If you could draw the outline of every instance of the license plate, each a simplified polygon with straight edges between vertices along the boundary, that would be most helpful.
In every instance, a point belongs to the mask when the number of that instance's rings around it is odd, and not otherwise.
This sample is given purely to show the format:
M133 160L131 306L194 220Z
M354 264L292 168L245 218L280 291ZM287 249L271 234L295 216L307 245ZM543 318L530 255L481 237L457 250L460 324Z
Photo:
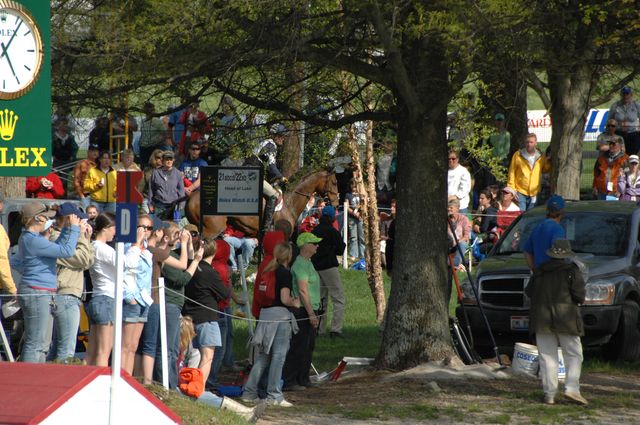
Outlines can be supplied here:
M511 316L510 319L511 330L528 330L529 328L529 316Z

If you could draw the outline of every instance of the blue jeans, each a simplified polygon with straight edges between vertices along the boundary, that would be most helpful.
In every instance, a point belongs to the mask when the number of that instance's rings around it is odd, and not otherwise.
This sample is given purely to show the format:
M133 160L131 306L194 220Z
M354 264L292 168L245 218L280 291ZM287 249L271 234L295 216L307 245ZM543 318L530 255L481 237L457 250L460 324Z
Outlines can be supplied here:
M50 291L34 289L26 285L20 285L19 294L24 296L19 298L24 320L24 341L20 359L23 362L40 363L45 363L46 356L50 343L47 339L47 332L52 316L53 301L55 293Z
M144 325L138 349L141 354L155 358L157 347L159 347L159 330L160 324L159 307L156 302L149 307L149 312L147 317L147 321Z
M234 271L238 270L237 262L235 256L235 250L240 250L243 263L243 268L246 270L248 267L252 257L257 244L255 240L251 238L243 238L241 239L236 237L228 236L223 238L232 248L230 255L230 260Z
M535 207L536 205L537 196L528 196L518 192L518 198L519 206L521 211L526 211Z
M178 387L178 380L177 361L179 353L180 333L180 319L181 307L171 303L166 303L166 325L168 357L169 377L169 387L173 389ZM160 338L160 333L158 332L157 346L154 365L153 378L158 382L162 382L162 364Z
M92 204L96 205L97 208L99 213L106 212L110 212L114 214L115 214L115 203L111 202L102 202L92 201Z
M80 320L80 307L81 301L78 297L71 295L57 295L55 298L55 306L53 309L54 325L52 343L46 359L50 361L55 360L64 361L74 357L76 348L77 336Z
M271 352L268 354L260 352L251 370L249 378L244 388L244 394L250 398L258 396L258 385L261 377L265 369L268 369L267 398L279 401L283 399L281 382L282 376L282 371L290 344L291 334L291 324L288 322L280 322L271 347Z
M349 249L349 253L350 257L354 257L359 259L364 258L365 254L364 236L363 225L362 220L357 219L353 217L349 216L348 219L348 227Z
M219 385L218 381L218 377L228 345L228 334L227 330L228 322L227 320L228 316L221 316L217 322L220 330L222 343L221 347L217 347L214 353L214 355L209 376L205 384L205 388L213 389L217 389ZM227 308L223 311L227 312Z

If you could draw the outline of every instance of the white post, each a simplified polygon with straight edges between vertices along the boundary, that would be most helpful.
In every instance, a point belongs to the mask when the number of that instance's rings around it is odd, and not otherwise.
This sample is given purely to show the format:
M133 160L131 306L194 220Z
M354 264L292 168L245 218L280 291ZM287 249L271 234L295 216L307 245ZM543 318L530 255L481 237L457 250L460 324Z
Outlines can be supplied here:
M118 385L120 380L121 370L122 323L123 309L123 290L124 268L124 243L119 241L116 245L116 275L115 290L114 313L114 339L112 353L112 365L111 386L109 416L109 424L114 425L119 423L117 415L117 402L116 398Z
M165 389L169 390L169 376L168 353L167 335L166 326L166 315L165 292L165 287L164 278L160 277L158 280L159 288L159 297L158 304L159 302L160 325L161 351L162 365L162 383Z
M343 253L343 268L348 270L348 212L348 202L346 199L344 203L343 214L343 240L345 244L345 249Z
M250 310L248 303L249 301L246 280L245 270L242 258L240 253L237 257L238 270L240 271L241 282L241 286L243 291L243 298L245 301L245 305L243 306L243 310L245 314L248 319L252 316ZM254 330L252 324L253 323L248 322L248 328L251 338L254 334ZM258 283L254 282L254 285Z

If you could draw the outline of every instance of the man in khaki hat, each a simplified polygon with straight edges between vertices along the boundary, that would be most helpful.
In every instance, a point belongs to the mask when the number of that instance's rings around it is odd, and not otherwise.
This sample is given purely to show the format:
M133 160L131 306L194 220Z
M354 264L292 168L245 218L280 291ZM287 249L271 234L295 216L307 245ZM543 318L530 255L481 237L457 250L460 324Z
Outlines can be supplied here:
M546 250L546 255L551 259L537 268L526 289L527 296L531 297L530 320L529 332L535 335L538 348L545 404L555 404L555 397L558 390L558 345L561 345L566 370L565 395L568 399L582 405L588 405L587 400L581 395L579 382L583 357L580 336L584 335L584 327L579 307L585 301L585 281L568 239L556 239L551 248Z

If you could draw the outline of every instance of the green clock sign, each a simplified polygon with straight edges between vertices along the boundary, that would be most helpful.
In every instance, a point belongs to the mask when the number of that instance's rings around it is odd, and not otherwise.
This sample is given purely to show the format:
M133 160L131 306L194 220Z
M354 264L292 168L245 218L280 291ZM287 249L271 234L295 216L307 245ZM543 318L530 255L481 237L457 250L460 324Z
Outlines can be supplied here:
M49 173L51 161L51 85L50 60L50 6L48 1L36 0L0 0L0 176L37 176Z

